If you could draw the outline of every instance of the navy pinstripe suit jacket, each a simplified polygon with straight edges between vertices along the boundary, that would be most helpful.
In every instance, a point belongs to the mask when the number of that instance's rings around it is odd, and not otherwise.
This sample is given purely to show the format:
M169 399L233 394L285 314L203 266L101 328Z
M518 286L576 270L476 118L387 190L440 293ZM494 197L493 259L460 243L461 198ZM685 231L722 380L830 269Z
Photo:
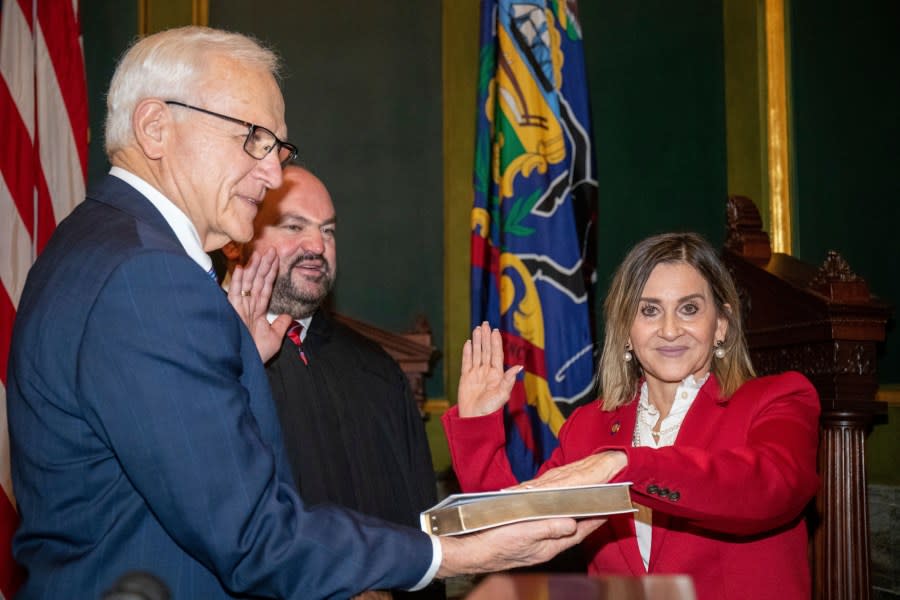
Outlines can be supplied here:
M14 540L14 556L30 573L19 598L62 598L97 599L123 573L134 568L154 573L167 583L176 599L206 599L254 596L286 598L346 597L363 588L411 587L425 574L433 552L427 535L335 508L306 508L294 489L265 372L250 335L215 283L188 257L164 219L146 199L122 180L110 176L61 224L30 272L19 306L11 349L7 390L14 484L23 520Z

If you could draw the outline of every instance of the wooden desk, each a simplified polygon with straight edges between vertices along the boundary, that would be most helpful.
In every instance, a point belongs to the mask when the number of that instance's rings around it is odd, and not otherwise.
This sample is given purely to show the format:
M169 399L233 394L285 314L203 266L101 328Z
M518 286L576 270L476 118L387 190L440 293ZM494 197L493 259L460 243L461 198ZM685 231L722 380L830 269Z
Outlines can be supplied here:
M624 577L612 576L600 577L572 574L496 574L488 577L467 596L465 600L695 600L696 596L690 578L686 576L666 576Z

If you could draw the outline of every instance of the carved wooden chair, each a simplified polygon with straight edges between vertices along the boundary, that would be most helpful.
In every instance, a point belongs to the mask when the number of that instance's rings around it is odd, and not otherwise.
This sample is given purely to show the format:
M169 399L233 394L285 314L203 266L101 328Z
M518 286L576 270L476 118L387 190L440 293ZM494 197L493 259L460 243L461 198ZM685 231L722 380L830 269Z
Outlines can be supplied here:
M742 296L747 339L755 368L760 375L790 370L800 371L810 379L818 391L822 406L819 458L819 470L822 482L811 521L814 542L812 546L813 593L816 599L864 600L870 598L869 530L864 439L875 418L887 412L884 403L877 402L876 343L883 341L890 307L871 295L867 285L837 252L830 252L818 269L785 254L773 253L755 204L747 198L735 196L728 199L728 232L724 256Z

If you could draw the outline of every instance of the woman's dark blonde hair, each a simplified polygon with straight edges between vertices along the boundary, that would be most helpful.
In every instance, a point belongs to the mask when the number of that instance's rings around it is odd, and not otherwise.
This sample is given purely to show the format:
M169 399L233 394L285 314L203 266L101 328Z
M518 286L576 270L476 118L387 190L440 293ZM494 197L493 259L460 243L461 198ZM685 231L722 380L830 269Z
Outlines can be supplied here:
M605 339L597 375L603 399L602 406L604 410L612 410L631 401L637 393L642 370L636 359L626 363L623 356L645 284L654 268L661 263L685 263L695 268L709 284L718 315L727 318L728 326L722 349L726 352L724 358L713 358L711 370L717 378L722 396L727 399L745 382L755 376L743 332L739 297L732 278L716 251L706 240L696 233L665 233L648 238L638 243L628 254L615 273L604 305Z

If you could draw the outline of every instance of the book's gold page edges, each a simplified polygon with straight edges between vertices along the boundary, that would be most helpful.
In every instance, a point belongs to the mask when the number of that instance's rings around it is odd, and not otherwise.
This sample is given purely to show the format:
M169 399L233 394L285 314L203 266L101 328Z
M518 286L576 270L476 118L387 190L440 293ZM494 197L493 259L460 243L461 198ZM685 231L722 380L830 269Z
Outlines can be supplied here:
M575 488L561 490L536 491L531 493L495 497L457 506L436 510L427 514L429 530L436 535L456 535L520 521L554 517L577 517L600 516L634 511L627 486Z

